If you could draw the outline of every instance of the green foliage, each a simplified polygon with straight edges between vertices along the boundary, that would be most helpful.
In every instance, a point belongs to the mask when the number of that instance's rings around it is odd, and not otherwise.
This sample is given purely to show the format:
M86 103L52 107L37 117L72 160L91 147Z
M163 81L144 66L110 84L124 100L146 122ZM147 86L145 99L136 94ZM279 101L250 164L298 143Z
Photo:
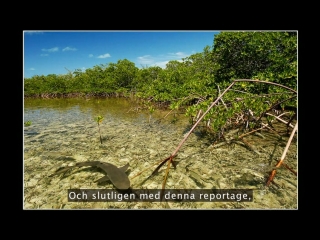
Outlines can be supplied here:
M80 69L76 69L73 73L69 73L65 75L58 75L52 74L45 76L40 76L36 75L31 78L26 78L24 81L24 92L25 96L41 95L45 93L58 94L77 93L94 94L107 93L126 92L130 90L134 87L135 79L138 74L138 68L136 68L134 64L126 59L120 60L116 63L111 63L107 65L101 64L85 70L85 73Z
M150 106L148 109L150 114L152 114L155 110L153 106Z
M30 126L32 122L31 121L27 121L25 122L24 123L25 128L26 127Z
M100 139L100 143L102 144L102 139L100 129L100 125L99 125L103 120L105 118L100 115L99 115L95 117L95 120L98 124L99 135Z
M100 115L95 117L95 120L99 125L103 120L105 118Z
M215 76L216 82L229 82L234 79L256 79L272 81L288 86L292 88L296 88L297 82L297 32L223 32L215 36L214 43L213 57L215 64Z
M132 91L140 97L146 98L151 97L157 101L177 101L182 98L200 96L206 98L215 94L217 83L222 89L234 79L257 79L275 82L297 89L297 32L265 32L225 32L215 35L213 47L206 46L201 53L196 53L179 61L169 61L164 69L156 66L138 69L133 62L126 59L120 60L116 63L102 64L85 70L77 69L64 75L50 74L46 76L35 76L24 80L24 92L25 96L41 95L47 93L55 94L80 93L90 94L111 93L124 93ZM243 83L243 90L253 93L267 93L274 90L268 85L255 85Z
M157 66L137 68L134 63L126 59L120 60L115 63L103 64L84 70L78 69L65 75L59 75L51 74L47 76L35 76L24 80L24 96L38 96L49 93L55 95L72 93L97 94L116 94L125 96L133 93L140 99L151 115L155 109L150 99L154 102L165 102L174 111L183 107L186 115L190 117L191 122L195 121L200 113L204 113L210 105L230 84L234 79L256 79L278 83L296 90L297 86L297 32L271 32L261 31L251 32L222 32L216 35L212 47L206 45L202 52L193 54L179 61L174 60L167 63L165 69ZM246 120L239 120L240 116L250 119L248 112L253 112L256 123L250 122L249 127L254 127L259 124L258 120L271 106L282 102L290 106L297 106L297 98L285 89L267 84L248 82L239 82L231 89L215 107L210 110L203 120L208 128L215 133L220 132L228 128L233 127L233 123L243 124Z

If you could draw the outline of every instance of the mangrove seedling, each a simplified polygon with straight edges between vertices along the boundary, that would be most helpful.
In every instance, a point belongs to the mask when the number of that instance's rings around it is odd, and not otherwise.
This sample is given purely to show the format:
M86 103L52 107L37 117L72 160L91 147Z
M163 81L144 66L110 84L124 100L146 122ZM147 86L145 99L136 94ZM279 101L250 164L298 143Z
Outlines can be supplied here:
M31 121L27 121L25 122L24 123L25 128L26 127L31 125Z
M103 120L105 118L100 115L95 118L96 123L97 121L98 127L100 137L100 141L102 145L102 139L100 129L100 124Z
M152 115L152 113L156 110L152 107L154 106L151 106L147 109L149 109L149 123L150 123Z

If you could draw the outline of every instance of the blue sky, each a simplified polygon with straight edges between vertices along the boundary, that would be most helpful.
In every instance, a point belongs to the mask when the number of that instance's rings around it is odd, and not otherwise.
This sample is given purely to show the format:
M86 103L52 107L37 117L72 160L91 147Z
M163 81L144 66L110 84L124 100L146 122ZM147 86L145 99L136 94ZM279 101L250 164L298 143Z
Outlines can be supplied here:
M219 31L23 31L23 47L24 77L29 78L35 75L62 74L67 74L68 70L73 71L76 69L80 69L84 70L102 64L115 63L119 60L127 59L132 62L139 68L148 66L159 66L164 68L167 62L171 60L180 60L195 53L202 52L207 45L211 47L213 44L214 35Z

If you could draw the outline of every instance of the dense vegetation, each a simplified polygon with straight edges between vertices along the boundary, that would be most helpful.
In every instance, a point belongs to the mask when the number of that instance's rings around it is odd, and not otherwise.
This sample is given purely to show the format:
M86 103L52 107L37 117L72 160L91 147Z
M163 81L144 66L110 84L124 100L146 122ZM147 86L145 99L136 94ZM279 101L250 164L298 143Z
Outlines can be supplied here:
M222 32L215 36L212 47L206 46L201 53L196 53L180 61L171 61L167 63L166 68L154 67L137 68L134 63L126 59L120 60L116 63L102 64L84 71L77 69L64 75L33 76L32 78L24 79L24 91L25 97L61 97L89 95L94 96L127 96L132 95L145 100L143 104L151 109L149 104L155 104L159 106L165 104L175 111L182 108L192 121L196 120L200 113L205 111L208 107L234 79L256 79L279 84L297 91L297 32ZM250 114L256 121L250 121L250 128L254 126L267 110L288 107L293 111L289 114L288 119L294 115L297 102L296 94L278 86L253 82L238 82L219 102L216 108L212 109L203 120L210 131L219 132L238 123L246 122Z

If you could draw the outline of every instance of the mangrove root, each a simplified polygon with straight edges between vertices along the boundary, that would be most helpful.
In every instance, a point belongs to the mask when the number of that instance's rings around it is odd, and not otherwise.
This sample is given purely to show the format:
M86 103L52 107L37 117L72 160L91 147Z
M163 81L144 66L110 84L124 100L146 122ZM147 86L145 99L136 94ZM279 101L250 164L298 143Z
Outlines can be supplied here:
M162 188L162 190L164 190L171 162L175 168L175 165L173 159L184 143L188 138L196 127L202 120L209 111L220 101L223 103L222 96L232 88L236 83L241 82L251 82L267 84L277 86L288 90L294 93L298 93L296 91L288 87L275 83L266 81L247 79L239 79L233 81L221 94L219 88L219 97L216 98L211 104L205 112L200 116L198 118L196 122L189 131L184 137L170 156L162 161L161 162L148 178L152 177L168 160L168 164L163 183ZM297 122L296 125L290 137L286 147L283 155L284 155L276 166L276 168L280 166L291 142L292 138L294 134L297 130ZM276 170L273 170L268 181L268 183L273 182L274 175ZM285 122L288 126L290 123ZM251 146L247 144L249 147Z
M294 135L297 130L298 126L298 122L296 122L296 124L289 138L287 143L280 160L278 162L275 167L275 168L279 168L283 163L285 157ZM266 185L269 186L271 182L272 182L274 178L276 173L276 169L274 169L270 174L270 175L267 181ZM288 169L292 172L293 170Z

